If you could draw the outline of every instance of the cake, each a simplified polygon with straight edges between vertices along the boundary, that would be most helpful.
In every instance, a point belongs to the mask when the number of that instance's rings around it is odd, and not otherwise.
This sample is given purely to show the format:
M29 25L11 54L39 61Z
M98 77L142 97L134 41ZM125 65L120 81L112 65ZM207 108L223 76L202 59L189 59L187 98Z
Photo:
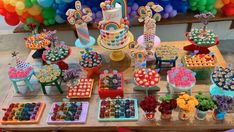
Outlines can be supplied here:
M129 21L128 23L126 12L127 12L126 7L126 2L128 1L124 1L121 3L125 3L125 5L121 5L114 0L106 0L106 1L101 3L100 5L102 9L103 16L103 20L99 22L99 26L98 26L100 31L101 43L102 46L107 49L113 50L125 48L128 44L130 40L129 41L128 36L129 26L128 28Z
M220 67L216 67L214 71L211 75L211 76L213 83L217 85L218 87L223 89L224 90L230 90L234 91L234 69L232 68L226 67L228 68Z
M184 62L186 67L189 68L214 68L215 64L214 57L209 54L198 54L193 56L189 55L186 55L184 58Z
M195 85L196 81L196 80L195 76L191 70L187 69L184 67L173 67L172 69L167 72L167 80L169 84L170 85L176 88L183 89L189 88Z

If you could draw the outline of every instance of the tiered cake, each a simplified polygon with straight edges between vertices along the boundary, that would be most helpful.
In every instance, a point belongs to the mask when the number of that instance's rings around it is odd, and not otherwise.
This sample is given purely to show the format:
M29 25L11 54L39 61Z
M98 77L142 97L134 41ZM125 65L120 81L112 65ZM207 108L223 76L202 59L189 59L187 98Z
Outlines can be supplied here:
M101 44L104 48L112 50L116 50L124 48L127 46L130 40L129 38L128 40L128 29L129 31L128 23L129 23L125 14L122 10L123 6L118 3L114 2L113 0L111 1L106 0L106 1L101 3L100 5L102 9L103 16L103 20L101 21L100 21L99 25L101 40Z

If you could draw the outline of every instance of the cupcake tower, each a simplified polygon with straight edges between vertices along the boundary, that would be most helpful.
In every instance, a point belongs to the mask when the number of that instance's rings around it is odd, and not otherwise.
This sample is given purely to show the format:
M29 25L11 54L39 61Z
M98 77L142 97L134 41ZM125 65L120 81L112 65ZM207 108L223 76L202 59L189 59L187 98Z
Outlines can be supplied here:
M138 86L134 87L134 90L137 90L146 91L146 95L148 96L148 91L154 90L158 91L161 89L156 85L158 84L160 79L160 75L156 72L157 71L150 68L141 68L143 69L138 69L134 74L134 79L137 85Z
M214 71L211 76L212 80L214 83L215 84L220 88L224 90L229 90L234 91L234 69L232 68L216 67Z
M209 54L209 52L210 52L208 48L212 46L217 45L219 43L217 35L212 31L207 29L208 21L210 18L214 17L212 13L208 12L209 13L204 13L195 15L194 17L198 18L203 24L202 28L197 29L197 28L192 29L191 32L186 33L186 35L187 39L193 44L184 47L184 50L188 51L192 51L198 50L199 52L197 53L202 54Z
M85 123L86 121L88 109L89 103L87 102L54 102L51 108L50 114L51 113L48 118L47 121L48 124L64 124L81 123Z
M41 68L37 74L36 72L36 76L37 78L40 82L41 83L49 83L59 78L61 74L61 71L59 67L57 66L59 65L54 64L50 64L52 65L46 65Z
M187 69L184 67L173 67L172 69L167 72L167 81L169 85L170 93L171 94L173 95L175 91L180 92L185 91L189 91L191 95L192 86L193 88L194 84L195 86L196 80L194 73L191 70Z
M99 88L98 90L100 98L105 98L109 97L114 98L118 96L123 97L124 89L124 83L123 74L118 72L119 71L113 70L114 71L109 73L109 72L110 71L106 70L100 75L99 84Z
M5 112L1 122L3 124L32 124L39 123L39 121L42 115L42 113L45 107L45 104L43 103L36 103L32 102L34 103L11 103L7 109L2 109L7 112Z
M185 65L188 68L213 68L215 65L214 57L212 55L208 54L196 54L198 55L190 56L192 55L187 55L184 57Z
M133 99L119 99L121 98L113 99L108 99L110 98L104 100L100 100L99 105L98 116L98 120L101 121L116 121L133 120L138 120L138 113L137 100Z

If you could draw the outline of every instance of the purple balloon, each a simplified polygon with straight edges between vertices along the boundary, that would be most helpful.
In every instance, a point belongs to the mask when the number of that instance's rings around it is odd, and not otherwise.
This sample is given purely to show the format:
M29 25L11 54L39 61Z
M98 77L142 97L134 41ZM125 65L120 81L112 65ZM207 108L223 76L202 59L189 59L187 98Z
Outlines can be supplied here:
M166 19L170 16L169 15L168 13L164 13L162 17Z
M132 9L130 8L132 7L128 7L128 14L130 14Z
M137 11L139 7L140 6L136 3L135 2L132 6L132 10L135 11Z
M96 17L96 15L93 11L92 16L93 21Z
M175 10L173 10L173 11L169 13L170 18L171 17L175 17L177 15L177 11Z
M96 14L96 18L102 18L102 12L100 11L99 10Z
M136 11L132 11L130 15L130 17L134 17L137 16L137 12Z
M173 11L173 7L171 5L167 5L165 8L165 12L169 13Z

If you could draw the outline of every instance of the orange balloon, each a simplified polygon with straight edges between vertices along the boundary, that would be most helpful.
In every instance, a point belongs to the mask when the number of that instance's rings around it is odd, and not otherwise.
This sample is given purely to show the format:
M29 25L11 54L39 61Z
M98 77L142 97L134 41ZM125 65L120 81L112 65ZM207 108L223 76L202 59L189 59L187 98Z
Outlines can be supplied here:
M231 0L231 3L234 4L234 0Z
M0 8L4 8L4 4L2 0L0 0Z
M34 19L40 23L43 23L44 20L41 14L37 16L34 16Z
M223 4L225 5L231 2L229 1L231 0L222 0Z
M221 9L224 5L222 1L223 0L216 0L215 7L217 9Z
M9 12L14 13L15 11L15 7L9 4L4 4L4 8Z
M26 19L31 16L30 15L30 14L26 12L24 12L22 16L25 20Z

